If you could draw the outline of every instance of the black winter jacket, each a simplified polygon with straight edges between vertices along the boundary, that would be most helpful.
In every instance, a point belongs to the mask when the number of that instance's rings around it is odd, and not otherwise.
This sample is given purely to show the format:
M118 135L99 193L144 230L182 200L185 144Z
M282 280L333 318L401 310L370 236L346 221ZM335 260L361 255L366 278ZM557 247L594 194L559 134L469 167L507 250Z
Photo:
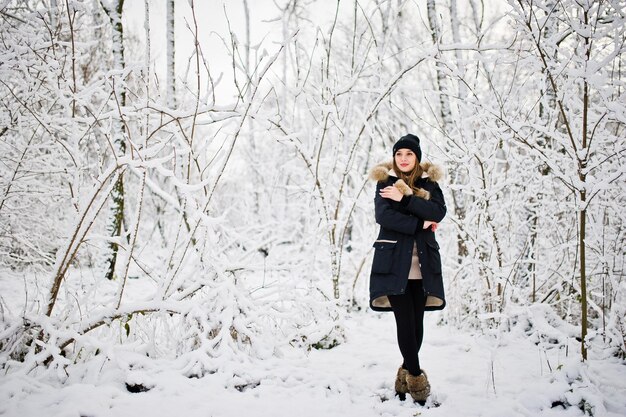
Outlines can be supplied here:
M445 306L445 302L439 246L431 229L423 229L424 221L440 222L447 213L443 194L437 182L442 176L440 168L429 163L420 163L424 171L422 178L418 179L415 185L422 189L415 193L404 182L396 177L390 162L375 166L369 177L377 182L375 201L375 213L376 221L380 226L378 237L374 244L375 251L370 278L370 307L376 311L392 311L387 295L402 294L406 289L411 262L414 242L417 248L426 299L425 310L442 310ZM397 186L404 195L403 199L399 202L384 198L379 195L380 190L391 185Z

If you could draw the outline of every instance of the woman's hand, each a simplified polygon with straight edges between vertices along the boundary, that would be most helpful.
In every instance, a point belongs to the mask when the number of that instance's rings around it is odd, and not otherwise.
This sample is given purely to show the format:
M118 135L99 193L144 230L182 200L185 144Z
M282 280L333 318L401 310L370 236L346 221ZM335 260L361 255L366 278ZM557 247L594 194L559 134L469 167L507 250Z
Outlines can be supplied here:
M431 228L432 231L435 232L438 226L438 223L431 221L424 221L423 229L426 229Z
M390 199L397 202L401 201L401 200L403 196L402 192L397 188L393 186L388 186L380 190L380 196L384 198Z

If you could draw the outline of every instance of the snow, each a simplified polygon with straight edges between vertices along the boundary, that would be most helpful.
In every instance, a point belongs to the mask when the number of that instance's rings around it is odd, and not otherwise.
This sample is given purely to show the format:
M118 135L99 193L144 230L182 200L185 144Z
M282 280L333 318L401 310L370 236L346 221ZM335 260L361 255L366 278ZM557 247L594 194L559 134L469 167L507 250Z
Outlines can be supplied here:
M556 416L585 416L577 406L583 398L594 416L626 416L626 366L618 359L592 359L581 365L572 345L567 356L562 348L550 350L515 331L490 335L469 334L448 325L438 325L439 313L427 314L425 338L420 358L431 382L433 393L426 408L394 397L393 384L400 357L396 344L393 315L368 312L348 314L343 320L347 341L333 349L305 352L292 347L266 360L243 358L215 358L216 372L200 378L188 378L182 364L175 359L150 359L117 346L108 354L109 360L95 359L88 363L67 368L69 373L62 384L36 375L4 374L0 380L0 416L125 416L148 415L152 417L180 415L191 416L233 416L237 415L285 417L352 416ZM130 393L126 385L150 387L148 392ZM559 404L576 404L566 409ZM438 407L431 407L435 401L442 404Z
M591 9L592 24L581 22L584 4L565 0L545 15L542 2L504 2L479 12L476 2L441 7L424 9L424 2L359 2L342 2L338 12L306 1L285 9L268 0L254 2L249 27L240 2L197 2L198 32L188 27L195 21L189 2L177 2L176 54L165 53L164 2L130 2L121 16L108 9L124 26L124 45L98 2L69 1L39 11L14 7L5 17L0 62L5 97L0 114L0 391L0 416L344 416L626 416L624 226L624 142L620 124L626 120L621 73L624 33L623 7L612 1ZM395 398L392 385L400 361L392 315L346 309L367 303L367 280L375 223L372 202L375 185L365 182L367 167L389 156L388 144L405 128L423 136L425 155L448 166L452 183L443 187L451 206L440 233L448 308L428 315L422 361L434 389L427 408ZM111 237L109 199L118 175L128 170L135 175L124 175L126 218L119 236ZM579 271L586 267L589 360L580 363L581 299ZM112 241L120 245L118 280L107 281L101 269ZM587 209L586 258L580 258L576 210ZM177 59L177 97L168 96L161 81ZM588 118L581 118L583 80L590 84ZM340 340L332 350L306 350L325 340ZM438 23L441 43L432 44L429 23ZM585 159L585 182L579 179L579 160ZM584 205L572 191L588 191ZM151 30L146 56L139 51ZM194 58L201 58L203 70L193 70ZM579 132L591 133L583 149ZM120 143L121 119L128 145ZM72 7L76 21L64 18Z

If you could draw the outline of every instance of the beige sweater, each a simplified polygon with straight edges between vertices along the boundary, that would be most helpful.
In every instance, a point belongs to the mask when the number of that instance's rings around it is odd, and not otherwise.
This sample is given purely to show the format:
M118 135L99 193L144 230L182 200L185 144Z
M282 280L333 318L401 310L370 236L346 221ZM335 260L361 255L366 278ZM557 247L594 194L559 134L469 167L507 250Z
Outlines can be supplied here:
M412 257L412 261L408 279L410 280L421 279L422 279L422 277L417 249L416 244L414 244L413 248Z

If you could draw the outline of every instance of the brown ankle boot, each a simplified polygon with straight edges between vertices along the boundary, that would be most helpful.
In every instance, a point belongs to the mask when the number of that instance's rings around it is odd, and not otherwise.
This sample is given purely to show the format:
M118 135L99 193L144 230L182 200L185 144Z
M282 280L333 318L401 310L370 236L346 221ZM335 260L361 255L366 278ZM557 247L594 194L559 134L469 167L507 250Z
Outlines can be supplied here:
M401 401L405 399L407 393L409 392L407 384L407 375L409 375L407 370L400 367L397 372L395 384L395 388L396 394L400 397Z
M417 376L414 376L407 372L406 380L408 391L411 395L414 400L415 401L422 405L424 405L427 399L430 394L430 385L428 381L426 373L422 370L421 374Z

